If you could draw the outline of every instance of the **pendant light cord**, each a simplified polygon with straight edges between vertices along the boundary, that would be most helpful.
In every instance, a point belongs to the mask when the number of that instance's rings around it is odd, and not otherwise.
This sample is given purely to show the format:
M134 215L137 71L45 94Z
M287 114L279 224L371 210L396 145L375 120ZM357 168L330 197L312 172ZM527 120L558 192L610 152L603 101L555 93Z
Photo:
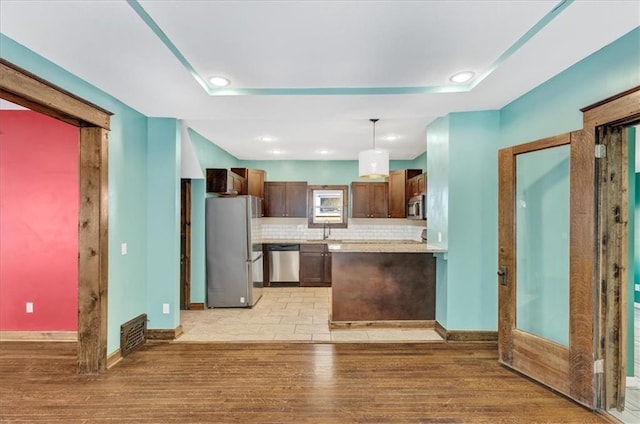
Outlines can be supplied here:
M375 132L376 122L380 119L376 118L371 118L370 120L373 124L373 150L376 150L375 143Z

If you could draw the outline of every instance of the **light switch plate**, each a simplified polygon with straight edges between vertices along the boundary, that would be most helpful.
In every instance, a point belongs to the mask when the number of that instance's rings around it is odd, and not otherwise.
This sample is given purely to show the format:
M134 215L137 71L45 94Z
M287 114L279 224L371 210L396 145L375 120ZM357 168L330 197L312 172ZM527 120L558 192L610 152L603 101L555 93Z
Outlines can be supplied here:
M163 306L163 314L169 314L170 312L170 305L168 303L164 303Z
M33 302L26 302L26 313L33 313Z
M127 243L121 243L121 255L127 255L128 249Z

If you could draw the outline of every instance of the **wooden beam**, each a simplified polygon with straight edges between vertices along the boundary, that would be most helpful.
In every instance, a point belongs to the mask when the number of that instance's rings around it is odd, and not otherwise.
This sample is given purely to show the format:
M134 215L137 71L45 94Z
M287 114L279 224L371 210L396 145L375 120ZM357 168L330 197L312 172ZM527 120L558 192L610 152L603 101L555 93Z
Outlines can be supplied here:
M79 258L78 311L80 319L78 325L78 373L83 374L95 374L103 372L106 368L107 306L107 284L108 268L107 264L108 242L108 197L107 130L94 127L81 129L80 164L80 191L81 195L79 213Z
M39 112L78 126L84 126L88 125L95 126L108 130L112 113L80 98L59 87L55 86L3 59L0 59L0 96L15 103Z

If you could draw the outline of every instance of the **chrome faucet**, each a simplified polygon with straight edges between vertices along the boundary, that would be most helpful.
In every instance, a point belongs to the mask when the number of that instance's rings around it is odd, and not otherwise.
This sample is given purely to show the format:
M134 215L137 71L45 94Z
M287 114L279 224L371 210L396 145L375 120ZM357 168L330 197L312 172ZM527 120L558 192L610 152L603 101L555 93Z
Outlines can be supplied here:
M331 234L331 230L328 224L328 221L326 221L323 225L323 240L326 240Z

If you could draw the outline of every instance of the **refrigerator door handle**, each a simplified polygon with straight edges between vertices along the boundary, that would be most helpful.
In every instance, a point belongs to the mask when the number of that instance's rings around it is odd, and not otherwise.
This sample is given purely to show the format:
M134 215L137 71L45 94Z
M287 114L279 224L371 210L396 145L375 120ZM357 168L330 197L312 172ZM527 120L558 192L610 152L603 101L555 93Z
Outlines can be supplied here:
M251 262L254 263L259 260L263 258L263 254L262 253L260 254L255 258L253 259L248 259L247 262Z

